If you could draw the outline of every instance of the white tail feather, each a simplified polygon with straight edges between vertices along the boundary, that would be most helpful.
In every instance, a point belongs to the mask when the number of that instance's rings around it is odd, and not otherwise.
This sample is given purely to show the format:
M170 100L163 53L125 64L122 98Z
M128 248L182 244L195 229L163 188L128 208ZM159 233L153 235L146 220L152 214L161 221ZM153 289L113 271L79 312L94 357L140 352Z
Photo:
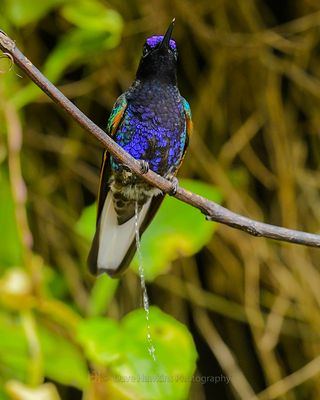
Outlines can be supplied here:
M105 200L105 201L101 215L101 219L99 237L99 246L97 260L98 274L101 269L115 271L116 272L125 256L131 244L135 237L135 217L133 217L122 225L118 225L117 218L113 203L112 194L110 190ZM151 199L146 202L146 203L141 210L138 217L138 226L140 227L145 217L151 203Z

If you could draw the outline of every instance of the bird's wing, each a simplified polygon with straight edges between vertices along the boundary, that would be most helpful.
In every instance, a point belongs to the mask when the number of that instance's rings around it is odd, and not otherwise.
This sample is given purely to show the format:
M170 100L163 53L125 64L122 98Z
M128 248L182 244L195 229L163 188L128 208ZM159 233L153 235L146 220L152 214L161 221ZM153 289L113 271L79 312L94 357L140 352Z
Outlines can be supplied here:
M97 215L96 222L96 231L92 243L87 262L91 273L96 274L97 272L97 258L99 247L99 238L101 214L109 191L109 187L108 182L110 175L111 171L110 160L110 156L109 151L105 150L103 155L100 176L98 195ZM120 96L119 96L113 108L107 124L107 131L110 136L114 136L122 120L124 113L126 109L127 105L126 99L124 93Z
M191 110L190 106L186 99L182 97L183 106L185 114L186 120L186 129L187 137L186 146L188 146L189 141L193 131L193 127Z
M108 120L107 127L108 132L110 136L114 136L116 132L123 117L123 115L127 107L127 103L126 99L125 94L121 94L118 98L115 103Z
M110 155L108 151L104 150L100 172L99 188L98 193L97 221L98 222L104 203L106 197L109 190L108 179L110 175ZM127 107L127 102L124 94L120 95L115 103L107 123L107 131L110 137L114 136L122 120L125 111Z
M181 96L181 100L183 105L184 115L185 113L186 125L185 132L186 138L182 156L180 161L177 167L176 172L179 169L184 159L186 152L187 149L189 145L189 141L193 131L193 126L191 110L190 106L186 99Z

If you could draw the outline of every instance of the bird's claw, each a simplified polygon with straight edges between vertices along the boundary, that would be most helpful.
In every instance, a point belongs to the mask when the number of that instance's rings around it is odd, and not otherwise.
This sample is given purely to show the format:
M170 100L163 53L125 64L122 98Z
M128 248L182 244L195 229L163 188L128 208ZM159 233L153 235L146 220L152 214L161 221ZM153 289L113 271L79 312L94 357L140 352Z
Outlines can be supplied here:
M143 160L139 160L141 173L144 174L146 174L149 170L149 163L147 161Z
M172 184L172 187L169 193L169 195L173 196L176 195L179 186L179 182L178 180L174 175L170 174L166 177Z

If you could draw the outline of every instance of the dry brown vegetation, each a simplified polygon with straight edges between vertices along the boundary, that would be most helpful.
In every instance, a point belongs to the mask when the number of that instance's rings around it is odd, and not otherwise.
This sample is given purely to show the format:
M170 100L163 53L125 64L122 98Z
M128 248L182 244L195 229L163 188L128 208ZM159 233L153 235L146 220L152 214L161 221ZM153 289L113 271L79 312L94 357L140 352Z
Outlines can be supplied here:
M161 32L174 15L177 19L175 34L179 50L179 82L181 91L191 104L195 129L190 149L180 176L196 178L217 186L222 191L225 206L238 213L274 224L316 233L320 225L320 6L317 0L276 2L257 0L230 1L148 0L124 2L112 0L108 4L120 13L125 21L121 45L103 54L90 56L65 71L57 82L60 89L100 126L105 126L107 117L117 96L131 84L140 54L140 46L146 36ZM315 400L320 397L320 293L319 250L300 246L276 243L220 225L208 245L193 258L182 258L174 262L169 273L158 277L150 286L151 301L187 325L194 336L199 354L198 373L205 376L224 374L232 379L228 385L193 384L190 398L199 400L209 398ZM32 232L35 252L40 253L45 263L57 266L64 279L66 291L81 312L87 313L90 289L84 263L88 245L74 233L74 225L84 207L94 201L98 182L97 169L101 152L96 142L90 139L43 95L38 95L34 102L21 109L19 101L2 104L1 124L8 126L8 162L12 187L16 189L16 210L27 249ZM40 66L66 27L66 22L53 13L35 27L13 32L18 44L34 63ZM131 270L123 277L107 313L116 318L139 306L140 290L138 277ZM28 191L28 224L21 189L18 141L23 137L22 168ZM32 273L36 275L37 265L28 251L25 256L31 257Z

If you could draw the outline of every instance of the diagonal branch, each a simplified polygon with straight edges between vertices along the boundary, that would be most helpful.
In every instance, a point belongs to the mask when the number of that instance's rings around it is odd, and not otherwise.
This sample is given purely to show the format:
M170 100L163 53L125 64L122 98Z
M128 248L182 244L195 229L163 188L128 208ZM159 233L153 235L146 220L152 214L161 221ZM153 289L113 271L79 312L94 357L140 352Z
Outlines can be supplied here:
M96 125L84 114L51 83L24 55L16 46L13 40L0 30L0 49L10 57L28 76L34 83L38 86L55 102L63 109L80 125L93 136L100 141L103 146L117 159L150 184L157 187L165 193L172 193L172 183L159 175L150 170L147 173L143 174L140 163L132 157L116 143L100 128ZM203 197L179 187L175 195L176 198L199 209L205 215L208 220L219 222L237 229L242 230L254 236L261 236L283 241L315 247L320 247L320 235L313 234L284 228L256 221L240 215L233 212Z

